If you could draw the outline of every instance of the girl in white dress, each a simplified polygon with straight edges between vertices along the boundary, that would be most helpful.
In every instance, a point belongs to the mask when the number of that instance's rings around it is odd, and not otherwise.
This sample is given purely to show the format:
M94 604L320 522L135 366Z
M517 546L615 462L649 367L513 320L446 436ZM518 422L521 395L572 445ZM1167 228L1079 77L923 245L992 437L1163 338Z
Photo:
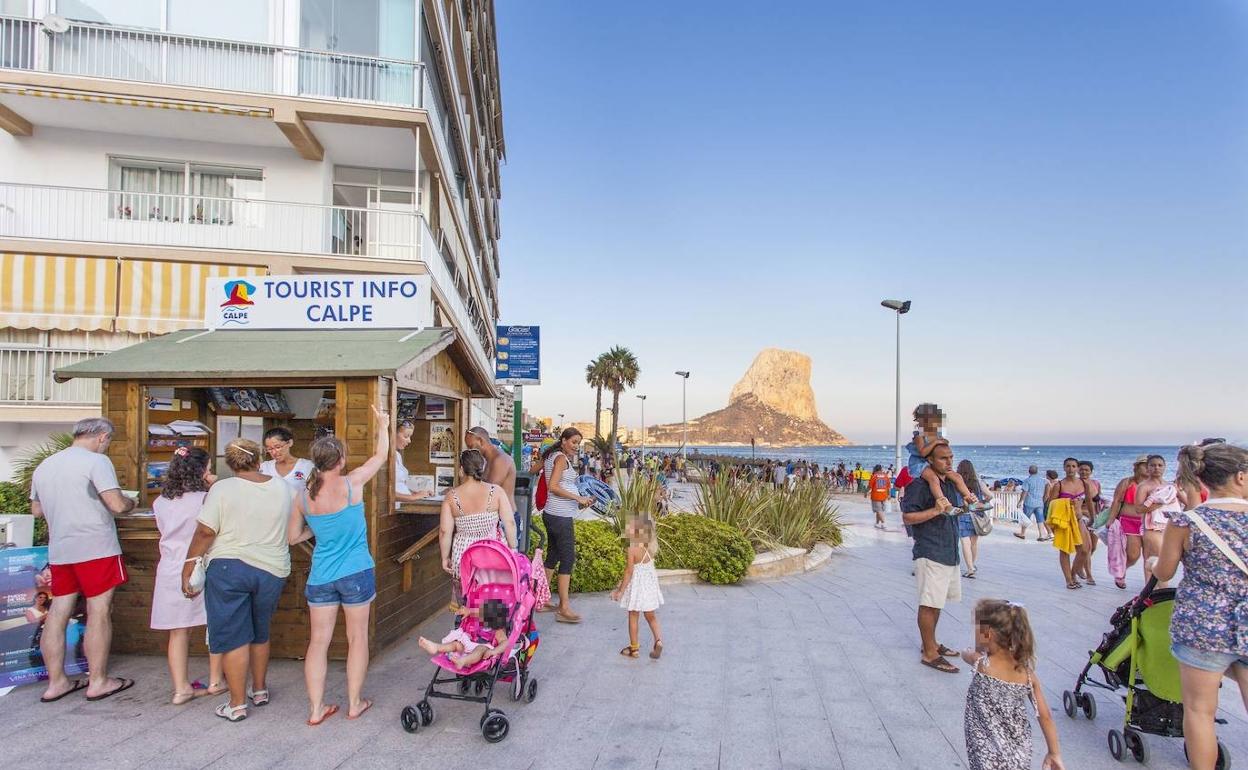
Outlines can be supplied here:
M639 658L639 616L644 615L654 638L654 645L649 657L657 659L662 655L663 645L656 611L663 601L655 567L654 558L658 551L657 527L652 514L645 513L628 517L624 532L629 540L626 569L617 588L611 594L612 601L619 601L619 606L628 611L629 645L620 650L620 655L632 658Z

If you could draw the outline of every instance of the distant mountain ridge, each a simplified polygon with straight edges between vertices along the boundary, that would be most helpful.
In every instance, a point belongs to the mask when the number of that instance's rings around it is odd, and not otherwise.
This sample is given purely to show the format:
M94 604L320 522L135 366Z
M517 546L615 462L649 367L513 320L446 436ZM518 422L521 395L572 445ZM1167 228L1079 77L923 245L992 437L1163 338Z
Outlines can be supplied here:
M798 352L769 348L760 352L744 376L732 389L729 406L688 421L688 444L750 444L752 438L758 445L789 446L848 445L851 441L818 419L813 390L810 384L811 358ZM683 436L682 426L678 423L647 428L647 441L657 444L680 444Z

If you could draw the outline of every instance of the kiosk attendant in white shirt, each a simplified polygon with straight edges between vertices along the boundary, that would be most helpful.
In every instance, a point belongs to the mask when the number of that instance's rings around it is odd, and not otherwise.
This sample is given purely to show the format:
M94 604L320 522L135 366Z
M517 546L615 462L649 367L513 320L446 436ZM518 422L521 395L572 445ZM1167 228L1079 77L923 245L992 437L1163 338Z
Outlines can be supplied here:
M293 491L297 492L303 489L314 467L310 459L294 457L291 452L294 436L288 428L279 426L266 431L263 437L264 448L271 459L260 464L259 473L281 479L287 483Z
M409 474L403 463L402 451L410 444L414 430L414 423L405 420L398 423L395 438L394 472L395 498L396 502L414 502L432 496L432 492L427 490L412 492L407 484Z

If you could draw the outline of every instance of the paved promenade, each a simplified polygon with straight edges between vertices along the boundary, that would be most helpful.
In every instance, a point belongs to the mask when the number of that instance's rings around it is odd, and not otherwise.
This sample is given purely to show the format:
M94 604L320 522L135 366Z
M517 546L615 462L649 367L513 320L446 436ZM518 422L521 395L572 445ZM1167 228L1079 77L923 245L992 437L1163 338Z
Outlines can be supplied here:
M21 688L0 699L0 722L6 727L5 764L13 768L52 765L80 768L384 768L417 767L620 768L965 768L962 713L969 672L948 676L920 666L908 542L892 514L888 532L875 532L859 499L841 498L852 529L846 547L815 573L730 587L687 585L665 587L667 603L660 613L667 650L661 661L629 660L615 654L626 641L625 615L600 594L575 601L586 622L576 627L542 620L543 639L533 669L540 683L535 703L495 700L511 719L511 735L499 745L486 744L478 732L479 706L439 701L435 725L409 736L399 726L399 709L418 700L432 669L410 641L386 651L370 669L368 693L377 705L357 723L337 715L318 728L307 727L301 665L277 661L270 681L274 701L237 725L213 717L208 698L182 707L170 706L163 658L121 658L114 671L140 681L130 693L94 705L74 696L51 706L37 703L38 688ZM942 642L960 649L972 638L968 620L975 598L997 595L1026 603L1039 637L1040 675L1055 711L1068 769L1117 767L1105 748L1105 732L1122 718L1121 700L1098 693L1098 721L1068 720L1060 710L1061 691L1072 686L1087 653L1105 631L1110 612L1126 596L1105 576L1098 587L1064 590L1053 550L1045 544L1021 543L1002 529L982 542L979 578L964 582L965 601L948 611L940 624ZM1239 762L1248 762L1248 720L1234 687L1223 688L1223 736ZM1149 737L1151 768L1185 768L1180 740ZM343 699L342 663L331 664L330 697ZM419 630L430 637L445 633L444 618ZM1044 745L1036 728L1037 768Z

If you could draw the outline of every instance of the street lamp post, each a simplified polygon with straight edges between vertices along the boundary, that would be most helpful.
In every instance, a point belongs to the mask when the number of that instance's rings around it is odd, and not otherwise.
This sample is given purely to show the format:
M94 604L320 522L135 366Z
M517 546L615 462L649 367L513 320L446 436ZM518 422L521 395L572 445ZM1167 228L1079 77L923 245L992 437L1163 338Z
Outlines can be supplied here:
M681 452L682 460L687 459L687 416L686 407L687 381L690 375L690 371L677 371L674 373L682 378L682 443Z
M559 421L558 428L562 431L564 419L565 413L558 413Z
M645 443L646 427L644 413L645 401L648 396L639 394L635 396L641 400L641 427L642 431L641 444L641 461L644 465L645 459Z
M895 451L894 478L901 468L901 418L900 385L900 324L901 316L909 312L911 308L911 300L904 301L888 299L881 302L882 306L895 312L896 316L896 339L895 398Z

